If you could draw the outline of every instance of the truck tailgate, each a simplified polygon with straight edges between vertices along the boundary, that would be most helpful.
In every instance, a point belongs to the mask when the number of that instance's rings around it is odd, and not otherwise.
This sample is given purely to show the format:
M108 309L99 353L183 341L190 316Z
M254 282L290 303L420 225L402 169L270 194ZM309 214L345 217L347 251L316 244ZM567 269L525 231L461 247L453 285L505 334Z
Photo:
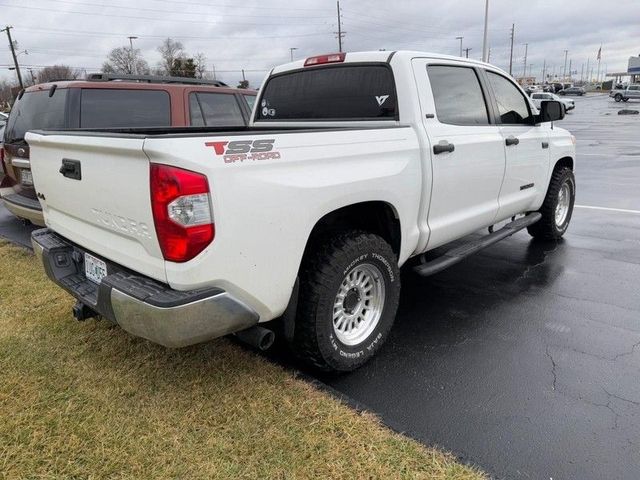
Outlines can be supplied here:
M143 150L144 138L133 137L123 138L111 136L85 136L28 133L26 139L31 149L31 165L34 182L44 212L46 224L59 234L100 256L166 283L164 260L156 236L150 199L149 160Z

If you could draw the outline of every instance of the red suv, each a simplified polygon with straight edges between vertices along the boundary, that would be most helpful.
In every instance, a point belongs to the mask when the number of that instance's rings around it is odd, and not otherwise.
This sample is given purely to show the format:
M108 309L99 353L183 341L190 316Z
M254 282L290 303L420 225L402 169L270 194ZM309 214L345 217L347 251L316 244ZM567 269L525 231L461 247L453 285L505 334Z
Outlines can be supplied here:
M41 207L37 198L30 169L29 148L24 138L27 131L38 129L70 129L85 128L95 130L104 128L175 127L239 127L247 125L256 95L256 91L230 88L221 82L187 78L102 74L95 74L82 81L59 81L31 86L20 93L9 116L4 133L4 160L2 164L5 176L0 184L0 190L5 206L16 216L39 225L44 225Z

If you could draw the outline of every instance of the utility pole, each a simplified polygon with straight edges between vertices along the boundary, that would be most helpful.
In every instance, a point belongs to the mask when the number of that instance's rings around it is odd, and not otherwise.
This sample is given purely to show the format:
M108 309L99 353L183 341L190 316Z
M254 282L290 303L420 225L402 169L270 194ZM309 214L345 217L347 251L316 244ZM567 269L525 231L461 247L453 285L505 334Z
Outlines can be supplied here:
M466 56L465 54L466 58L469 58L469 51L473 50L471 49L473 48L466 48L464 49Z
M342 31L341 20L341 13L339 0L337 2L337 11L338 29L337 36L338 40L339 52L342 52L342 39L346 33Z
M13 58L16 71L19 85L22 90L24 87L20 70L15 50L15 46L11 37L10 32L13 27L11 26L6 26L6 28L0 31L6 31L9 42L9 44Z
M510 38L511 42L510 52L509 69L509 74L512 75L513 52L514 41L515 31L515 24L512 24L511 34Z
M544 83L546 80L546 60L545 58L543 63L542 78L542 82Z
M565 53L564 67L563 74L563 78L566 79L567 60L568 54L568 50L565 49L564 51Z
M525 43L525 47L524 62L524 71L523 76L526 77L527 62L528 48L528 43Z
M484 30L483 43L482 62L488 62L488 54L487 56L488 48L487 40L488 34L488 24L489 4L489 0L485 0L485 11Z
M581 68L581 73L580 80L582 84L584 81L584 63L582 63Z
M463 44L462 41L464 37L463 36L459 36L455 38L460 41L460 45L459 56L462 57L463 48Z
M489 47L488 52L487 58L486 62L488 63L490 62L491 54L491 47Z

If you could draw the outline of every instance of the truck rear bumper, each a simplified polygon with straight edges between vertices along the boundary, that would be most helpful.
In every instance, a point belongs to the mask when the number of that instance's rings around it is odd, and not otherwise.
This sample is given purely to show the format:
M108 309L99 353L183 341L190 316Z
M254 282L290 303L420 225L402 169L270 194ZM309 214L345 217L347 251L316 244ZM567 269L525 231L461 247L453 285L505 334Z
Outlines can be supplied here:
M30 199L13 192L11 193L2 195L2 199L6 208L14 215L20 218L28 220L37 225L44 226L44 220L41 206L37 200Z
M32 232L32 243L36 254L41 260L49 278L68 292L80 302L104 317L118 324L129 333L168 347L175 348L191 345L245 329L257 324L258 316L252 309L222 289L208 288L189 291L177 291L164 284L130 271L121 266L103 259L107 266L107 274L98 285L86 277L84 267L84 253L95 256L48 229L43 229Z

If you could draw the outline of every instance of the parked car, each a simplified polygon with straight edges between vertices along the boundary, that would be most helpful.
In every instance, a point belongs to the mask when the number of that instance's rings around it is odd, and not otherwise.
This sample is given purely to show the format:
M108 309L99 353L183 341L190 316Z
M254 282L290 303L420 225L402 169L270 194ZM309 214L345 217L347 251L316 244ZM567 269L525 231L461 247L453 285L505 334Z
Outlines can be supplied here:
M640 99L640 84L634 84L630 85L623 89L617 89L611 91L609 96L613 98L617 102L623 101L626 102L631 99Z
M20 218L44 226L42 211L36 192L30 168L30 150L24 139L25 132L34 129L63 129L72 128L89 129L146 127L229 126L241 127L247 125L256 91L229 88L221 82L187 78L121 75L113 74L94 74L86 80L52 82L29 87L20 94L9 117L4 137L4 165L9 180L5 182L2 198L7 209Z
M584 88L580 87L567 87L557 92L558 95L573 95L582 96L586 94L586 90Z
M425 53L377 51L316 56L274 68L261 88L249 127L212 129L186 134L164 129L29 132L26 138L32 152L32 167L48 228L33 232L33 246L51 279L78 299L73 315L79 320L101 314L131 333L170 347L181 347L231 333L260 348L268 347L274 335L263 323L281 317L283 335L300 358L322 370L353 371L373 356L386 340L395 318L400 292L400 267L411 259L416 274L429 276L526 227L534 238L558 240L567 230L574 202L575 137L551 122L564 117L560 102L544 101L538 114L523 91L506 72L483 62ZM479 239L473 235L443 255L418 262L422 255L488 227L491 233Z
M540 109L542 101L547 101L552 100L562 102L565 112L571 111L575 108L575 104L574 100L566 98L562 98L555 94L551 93L533 93L531 96L532 101L537 108Z

